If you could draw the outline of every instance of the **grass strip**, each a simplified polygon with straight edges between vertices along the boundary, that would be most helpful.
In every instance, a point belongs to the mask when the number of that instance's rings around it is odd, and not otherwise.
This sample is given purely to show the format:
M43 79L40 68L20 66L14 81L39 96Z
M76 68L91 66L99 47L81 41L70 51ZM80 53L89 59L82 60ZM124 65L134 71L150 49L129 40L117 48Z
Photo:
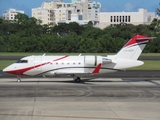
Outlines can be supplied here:
M16 62L16 60L0 60L0 70L4 70L3 69L11 64Z
M137 67L135 67L128 70L160 70L160 61L156 60L146 60L142 61L145 63L141 66Z

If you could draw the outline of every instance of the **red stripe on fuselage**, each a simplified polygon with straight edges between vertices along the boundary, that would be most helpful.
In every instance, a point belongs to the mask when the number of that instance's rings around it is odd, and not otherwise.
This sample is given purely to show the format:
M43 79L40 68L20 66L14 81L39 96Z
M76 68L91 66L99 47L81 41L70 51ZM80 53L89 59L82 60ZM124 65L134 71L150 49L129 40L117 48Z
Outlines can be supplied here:
M68 57L68 55L65 56L54 60L52 61L57 61Z
M46 63L41 64L34 66L33 66L26 68L15 70L10 71L6 71L7 73L19 75L24 75L24 72L26 72L35 68L37 68L51 63L52 62L48 62ZM66 56L53 60L53 62L56 61L61 60L68 57L69 56Z
M41 64L38 65L34 66L33 66L26 68L16 70L8 71L7 72L7 73L19 75L24 75L24 72L26 72L35 68L37 68L41 66L45 65L45 63Z

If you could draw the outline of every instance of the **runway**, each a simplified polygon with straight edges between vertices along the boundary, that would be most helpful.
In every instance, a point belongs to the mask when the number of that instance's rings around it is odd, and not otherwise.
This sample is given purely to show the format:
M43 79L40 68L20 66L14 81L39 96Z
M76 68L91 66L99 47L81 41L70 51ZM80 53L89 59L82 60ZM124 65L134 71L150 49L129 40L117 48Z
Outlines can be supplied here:
M117 78L83 78L83 83L76 83L70 78L23 78L21 83L17 83L15 78L0 78L0 120L7 120L160 120L160 78L153 79L145 78L141 79L124 78L125 79Z

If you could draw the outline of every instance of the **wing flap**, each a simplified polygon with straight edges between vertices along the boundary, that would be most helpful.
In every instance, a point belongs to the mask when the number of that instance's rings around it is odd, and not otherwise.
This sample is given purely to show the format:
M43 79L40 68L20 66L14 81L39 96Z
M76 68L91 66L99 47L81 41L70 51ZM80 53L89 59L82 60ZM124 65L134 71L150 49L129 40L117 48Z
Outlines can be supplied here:
M57 75L67 75L80 74L85 74L83 72L77 71L58 71L56 72L55 70L54 74Z

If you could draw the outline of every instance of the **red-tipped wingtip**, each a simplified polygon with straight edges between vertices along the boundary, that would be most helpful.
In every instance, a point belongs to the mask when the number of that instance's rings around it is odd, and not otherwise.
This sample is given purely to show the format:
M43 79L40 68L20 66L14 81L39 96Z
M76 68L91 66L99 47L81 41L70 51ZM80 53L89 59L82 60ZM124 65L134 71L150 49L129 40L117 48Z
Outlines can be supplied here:
M99 63L93 71L92 74L96 74L99 73L100 69L102 64L100 62L100 65Z
M139 44L137 43L148 41L154 39L151 37L149 37L141 35L136 35L131 38L131 39L124 47L130 46L135 44Z

